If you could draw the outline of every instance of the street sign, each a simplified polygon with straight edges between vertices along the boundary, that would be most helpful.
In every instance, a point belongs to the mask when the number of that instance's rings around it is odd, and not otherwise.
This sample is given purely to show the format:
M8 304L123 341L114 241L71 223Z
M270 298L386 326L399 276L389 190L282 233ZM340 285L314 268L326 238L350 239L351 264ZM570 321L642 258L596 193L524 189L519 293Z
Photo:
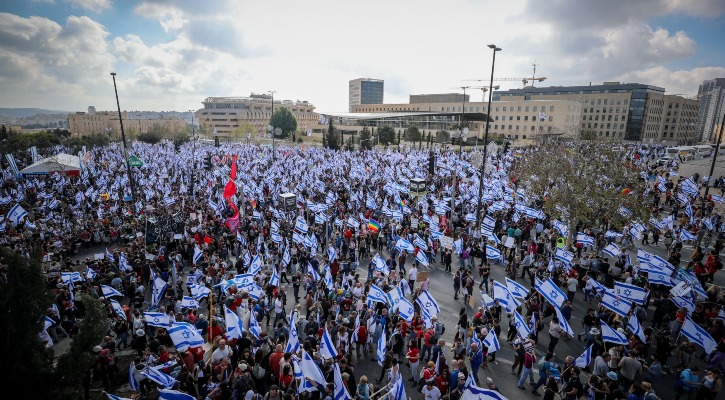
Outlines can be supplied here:
M142 161L137 157L132 155L132 156L129 157L128 162L131 167L140 167L144 165L143 161Z

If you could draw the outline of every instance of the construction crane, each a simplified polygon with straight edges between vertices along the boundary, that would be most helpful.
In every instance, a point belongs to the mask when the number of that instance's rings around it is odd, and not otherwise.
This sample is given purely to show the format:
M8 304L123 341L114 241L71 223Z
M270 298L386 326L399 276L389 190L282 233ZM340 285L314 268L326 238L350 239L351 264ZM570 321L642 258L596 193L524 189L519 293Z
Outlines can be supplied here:
M547 77L536 77L536 67L540 64L533 63L533 73L531 78L496 78L492 80L501 82L506 81L522 81L525 88L528 82L532 82L532 88L535 82L541 82L547 79ZM478 82L487 82L490 80L484 79L469 79L463 81Z
M478 89L482 90L482 102L486 102L486 93L489 89L489 87L487 86L473 86L470 88L474 89ZM496 90L500 89L500 85L497 85L493 86L493 89Z

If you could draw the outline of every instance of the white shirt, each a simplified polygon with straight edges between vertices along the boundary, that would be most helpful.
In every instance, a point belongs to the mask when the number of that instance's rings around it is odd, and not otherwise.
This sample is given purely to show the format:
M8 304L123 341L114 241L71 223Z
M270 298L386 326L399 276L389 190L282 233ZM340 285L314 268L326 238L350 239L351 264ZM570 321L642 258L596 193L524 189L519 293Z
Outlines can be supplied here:
M417 268L414 267L410 269L409 274L409 280L413 280L413 281L417 279L418 272Z
M427 385L423 387L422 392L423 395L426 400L440 400L441 398L441 392L435 385L430 389L429 390Z
M212 364L218 364L224 358L230 359L231 352L229 347L228 345L223 349L220 348L222 347L217 348L212 354L211 358Z
M275 300L274 309L275 313L282 313L283 311L283 306L282 301L278 298L276 299Z
M576 292L578 284L578 280L572 277L568 279L567 283L568 291L571 292Z

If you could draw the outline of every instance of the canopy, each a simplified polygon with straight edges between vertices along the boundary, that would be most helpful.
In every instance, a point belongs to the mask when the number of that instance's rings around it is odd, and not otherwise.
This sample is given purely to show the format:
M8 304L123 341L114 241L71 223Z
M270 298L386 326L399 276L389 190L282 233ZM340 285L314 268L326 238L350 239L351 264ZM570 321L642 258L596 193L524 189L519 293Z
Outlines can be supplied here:
M63 153L58 154L38 161L19 172L23 175L46 175L54 172L58 172L70 175L78 175L80 172L80 162L79 157Z

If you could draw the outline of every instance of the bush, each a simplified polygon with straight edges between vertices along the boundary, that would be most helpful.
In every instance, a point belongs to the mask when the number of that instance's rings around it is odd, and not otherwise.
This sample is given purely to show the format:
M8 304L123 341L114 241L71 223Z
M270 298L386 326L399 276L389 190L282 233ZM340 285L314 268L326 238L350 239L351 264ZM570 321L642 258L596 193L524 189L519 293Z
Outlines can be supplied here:
M140 141L151 144L155 144L160 142L163 138L163 137L159 132L153 131L143 133L139 134L137 139Z
M302 136L299 136L297 139L297 143L303 143L303 139Z

